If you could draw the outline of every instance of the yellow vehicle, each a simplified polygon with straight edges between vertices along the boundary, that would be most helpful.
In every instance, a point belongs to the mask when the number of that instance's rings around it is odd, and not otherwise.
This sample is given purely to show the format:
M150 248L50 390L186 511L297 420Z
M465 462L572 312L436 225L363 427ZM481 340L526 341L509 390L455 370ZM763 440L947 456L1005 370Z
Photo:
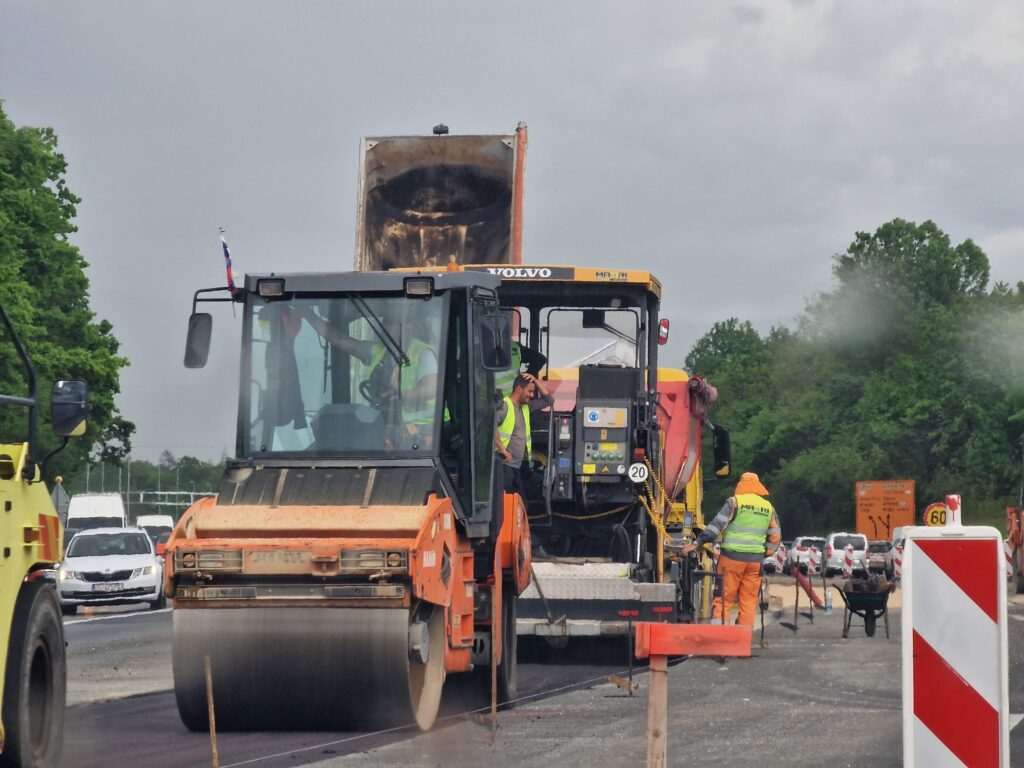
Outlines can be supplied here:
M33 367L5 310L0 305L5 347L13 347L22 365L28 391L26 396L0 394L0 405L28 408L28 440L20 443L5 441L0 444L0 633L0 649L5 663L0 666L0 766L7 768L49 768L57 765L61 755L66 679L63 626L53 578L62 550L63 529L43 481L47 456L39 460L36 436L37 402ZM52 408L54 432L66 439L85 432L85 383L80 381L56 381L53 390Z

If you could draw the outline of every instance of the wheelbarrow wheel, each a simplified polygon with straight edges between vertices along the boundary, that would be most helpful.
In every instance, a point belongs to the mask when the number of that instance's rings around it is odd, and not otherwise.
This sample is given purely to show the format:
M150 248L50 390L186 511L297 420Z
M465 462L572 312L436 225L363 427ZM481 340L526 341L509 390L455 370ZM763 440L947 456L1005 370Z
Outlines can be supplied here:
M864 619L866 636L873 637L876 629L876 614L872 611L866 611Z

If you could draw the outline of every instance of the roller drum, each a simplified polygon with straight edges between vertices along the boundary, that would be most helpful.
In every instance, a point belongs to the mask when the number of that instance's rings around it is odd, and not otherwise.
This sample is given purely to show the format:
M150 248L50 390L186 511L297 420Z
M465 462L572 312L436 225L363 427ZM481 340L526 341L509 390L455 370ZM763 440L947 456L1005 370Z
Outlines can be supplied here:
M410 611L403 608L272 607L180 609L174 612L173 663L176 699L183 722L192 730L207 730L207 707L204 656L210 656L217 730L372 730L417 724L424 729L430 728L436 715L443 683L444 624L440 608L425 618L429 645L426 662L421 664L423 627L417 623L410 629Z

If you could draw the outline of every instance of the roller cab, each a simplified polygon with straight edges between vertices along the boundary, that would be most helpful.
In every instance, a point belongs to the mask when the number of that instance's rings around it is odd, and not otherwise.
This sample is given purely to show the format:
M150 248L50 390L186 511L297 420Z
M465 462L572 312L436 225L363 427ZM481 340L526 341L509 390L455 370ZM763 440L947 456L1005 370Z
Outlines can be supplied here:
M206 728L205 656L210 658L219 729L362 729L433 723L447 678L464 689L489 685L492 656L499 669L499 695L510 700L515 692L515 598L528 584L531 547L525 509L519 497L503 494L494 449L495 371L510 366L509 320L497 310L497 279L490 275L454 273L353 273L250 276L234 295L197 291L196 302L227 298L241 305L242 340L237 457L229 461L217 496L195 504L182 516L166 548L165 589L174 602L174 676L179 710L188 728ZM197 367L205 361L212 321L208 314L193 312L185 364ZM278 705L283 691L302 692L287 708Z

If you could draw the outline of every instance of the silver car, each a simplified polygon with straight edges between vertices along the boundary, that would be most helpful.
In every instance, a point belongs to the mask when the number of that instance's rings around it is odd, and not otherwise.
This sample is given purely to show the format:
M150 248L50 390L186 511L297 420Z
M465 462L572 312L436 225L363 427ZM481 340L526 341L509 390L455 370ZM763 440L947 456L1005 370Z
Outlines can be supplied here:
M868 540L866 535L858 533L836 532L828 535L825 542L824 565L826 577L842 572L844 567L845 551L847 546L853 546L852 564L854 573L867 572L868 568L867 552L868 546Z
M155 609L163 607L165 603L162 580L162 565L155 554L152 542L144 530L131 528L100 528L78 532L71 541L60 567L58 577L58 594L63 614L72 615L83 605L108 605L147 602Z
M816 549L819 554L819 562L824 548L825 540L817 537L802 536L794 539L789 551L786 565L784 570L787 574L796 569L806 574L808 570L808 562L810 558L812 549Z

